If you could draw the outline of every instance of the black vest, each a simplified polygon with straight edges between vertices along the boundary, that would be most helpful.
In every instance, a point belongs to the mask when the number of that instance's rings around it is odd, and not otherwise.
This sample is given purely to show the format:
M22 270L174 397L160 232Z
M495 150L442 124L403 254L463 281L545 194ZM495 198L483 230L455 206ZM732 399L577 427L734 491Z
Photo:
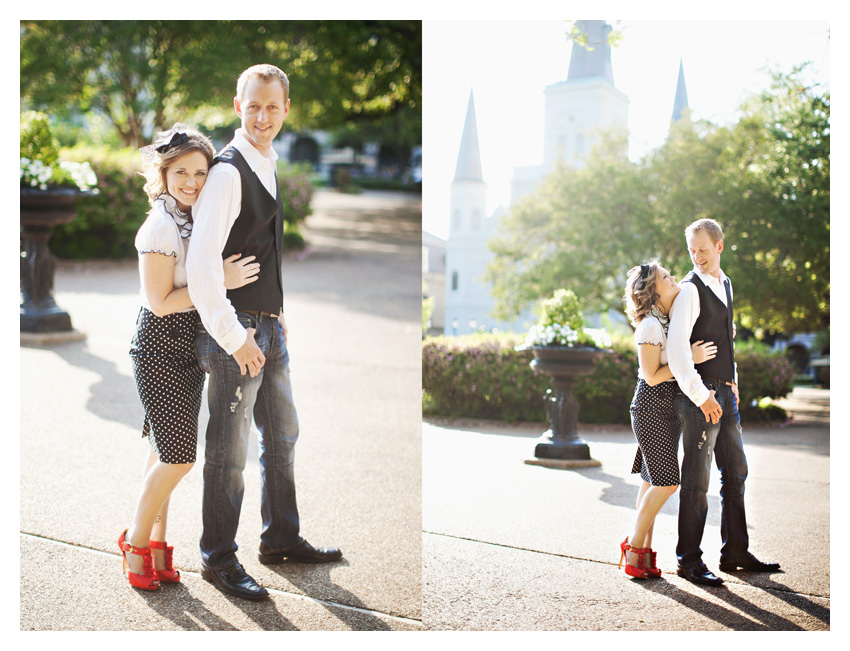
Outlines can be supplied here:
M227 290L226 296L237 311L263 311L278 315L283 305L283 289L281 260L283 245L283 210L279 190L276 198L272 197L239 151L229 145L217 157L216 162L232 164L240 173L242 193L241 210L234 223L221 256L226 258L235 253L241 253L243 258L253 255L260 266L259 279L240 288Z
M697 341L713 341L717 348L717 355L712 359L696 365L695 368L702 378L715 378L734 382L733 317L733 309L728 278L724 284L726 292L728 309L710 288L706 286L699 276L692 272L682 280L693 283L697 289L700 303L700 314L695 323L690 338L691 345Z

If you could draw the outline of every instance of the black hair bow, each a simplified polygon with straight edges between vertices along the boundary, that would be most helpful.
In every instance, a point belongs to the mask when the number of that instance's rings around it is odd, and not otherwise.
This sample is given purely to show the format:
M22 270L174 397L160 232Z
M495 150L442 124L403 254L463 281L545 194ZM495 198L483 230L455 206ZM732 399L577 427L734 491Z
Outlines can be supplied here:
M187 143L189 139L186 133L177 132L173 133L169 142L165 142L162 144L157 144L163 142L164 139L154 143L156 151L163 154L168 152L173 147L185 144Z

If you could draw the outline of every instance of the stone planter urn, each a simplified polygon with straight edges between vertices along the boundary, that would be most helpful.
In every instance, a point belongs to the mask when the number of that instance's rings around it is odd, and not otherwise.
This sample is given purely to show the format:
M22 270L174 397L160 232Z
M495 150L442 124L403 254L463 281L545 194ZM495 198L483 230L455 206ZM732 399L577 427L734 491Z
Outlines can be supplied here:
M578 346L574 347L558 346L533 348L534 359L530 365L535 372L549 376L552 388L547 391L544 401L549 429L542 434L535 447L535 459L577 462L571 465L601 465L591 459L589 446L578 437L578 420L579 404L573 393L573 386L580 376L593 372L595 367L595 360L608 351L597 348Z
M43 190L21 187L20 192L21 251L20 282L22 301L20 308L20 329L22 333L49 333L73 331L69 314L58 306L53 297L55 262L47 244L55 225L71 222L76 216L75 200L85 193L72 189L51 189Z

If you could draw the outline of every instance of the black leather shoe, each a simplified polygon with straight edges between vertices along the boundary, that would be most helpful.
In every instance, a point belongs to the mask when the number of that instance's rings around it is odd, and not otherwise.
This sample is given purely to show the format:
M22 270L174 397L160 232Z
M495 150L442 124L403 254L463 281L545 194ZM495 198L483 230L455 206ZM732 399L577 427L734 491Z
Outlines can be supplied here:
M779 563L772 562L766 563L759 560L752 554L748 553L747 557L743 560L738 562L730 562L721 560L719 567L720 570L726 572L735 572L741 570L755 572L775 572L779 571L780 567Z
M219 590L230 595L247 599L257 600L266 599L270 595L266 589L258 585L254 579L246 573L244 569L237 560L232 565L222 569L213 569L201 564L201 574L202 578L213 584Z
M718 586L722 584L724 580L711 573L705 565L701 563L700 564L688 567L679 566L677 570L677 574L682 577L693 583L712 586Z
M322 548L316 549L302 538L298 545L278 551L271 550L261 543L258 557L260 562L265 565L278 564L285 562L318 563L332 562L342 558L342 552L336 548Z

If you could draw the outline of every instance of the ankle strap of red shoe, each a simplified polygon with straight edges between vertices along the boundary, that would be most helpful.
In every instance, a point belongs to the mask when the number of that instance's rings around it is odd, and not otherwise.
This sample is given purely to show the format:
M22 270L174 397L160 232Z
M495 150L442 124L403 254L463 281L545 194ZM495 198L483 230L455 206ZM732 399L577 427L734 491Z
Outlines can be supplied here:
M134 546L129 543L125 541L123 544L123 551L131 553L138 555L147 555L149 552L149 547L142 548Z

